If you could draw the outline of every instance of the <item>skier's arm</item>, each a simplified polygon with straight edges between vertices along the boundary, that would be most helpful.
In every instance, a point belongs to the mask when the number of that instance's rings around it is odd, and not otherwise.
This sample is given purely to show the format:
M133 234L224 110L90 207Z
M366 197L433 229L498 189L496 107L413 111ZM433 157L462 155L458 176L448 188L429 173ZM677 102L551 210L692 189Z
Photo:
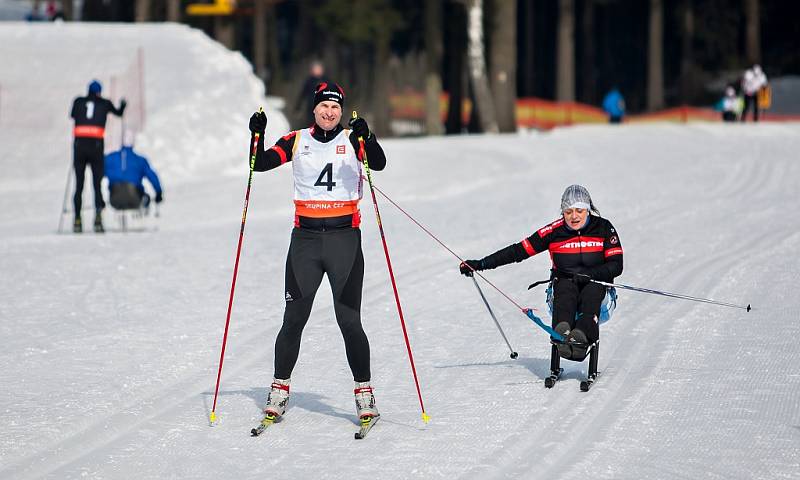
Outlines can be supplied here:
M140 157L143 161L145 178L146 177L153 187L156 193L158 194L162 193L162 188L158 177L154 170L150 166L148 161L144 157Z
M386 158L381 146L378 144L376 136L370 130L365 119L359 117L350 120L349 125L352 129L349 139L356 152L359 152L360 146L358 141L359 137L364 139L364 149L368 160L369 166L371 170L379 171L384 169L386 165Z
M126 107L127 103L125 99L120 100L120 107L118 108L114 106L113 102L109 101L111 100L106 100L110 112L117 116L122 116Z
M259 172L266 171L276 168L292 160L293 153L297 138L297 131L293 131L279 139L273 146L264 151L264 135L259 136L259 142L256 153L256 158L254 164L254 170Z
M76 113L78 106L78 100L77 97L73 102L70 117L74 119L76 118Z
M605 263L592 267L588 268L586 273L594 279L607 282L611 282L623 272L623 249L616 231L613 226L609 223L609 228L605 236L604 245L604 251Z

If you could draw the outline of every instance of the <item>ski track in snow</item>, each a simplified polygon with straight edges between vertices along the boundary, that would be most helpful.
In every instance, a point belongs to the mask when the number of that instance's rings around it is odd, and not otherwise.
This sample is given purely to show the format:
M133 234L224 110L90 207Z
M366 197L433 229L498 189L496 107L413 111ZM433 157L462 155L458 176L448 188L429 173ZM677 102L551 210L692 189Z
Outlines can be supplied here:
M388 168L373 175L378 186L464 258L479 258L520 239L557 217L560 194L569 183L583 183L620 232L627 264L619 282L754 306L751 312L623 291L613 320L602 327L598 381L587 394L577 390L588 364L562 361L566 373L551 391L542 386L549 369L548 337L489 286L481 285L519 357L513 360L470 281L459 276L455 259L379 196L380 207L430 424L423 425L368 192L362 205L365 274L363 319L372 346L373 380L382 420L365 440L357 442L351 378L324 281L303 339L286 418L258 438L250 438L271 380L273 342L282 318L284 264L292 218L290 169L255 175L215 425L208 426L246 179L245 148L217 155L246 124L246 115L261 99L251 90L231 102L215 90L206 107L232 113L197 120L190 129L212 149L183 165L169 138L148 130L145 152L162 172L166 192L157 231L129 234L55 235L68 143L51 148L25 171L18 164L42 133L15 126L0 144L0 163L9 167L0 187L0 320L4 429L0 444L0 478L339 478L356 475L391 478L795 478L800 470L800 386L796 297L789 292L798 279L800 238L790 200L800 180L798 125L642 125L577 127L538 134L385 140ZM519 303L544 310L544 290L526 291L529 282L547 277L548 259L542 255L485 274ZM24 51L33 34L68 45L114 29L102 26L58 30L18 25L0 28L0 40L17 39L13 51ZM240 59L216 54L208 71L198 59L214 45L199 42L185 65L201 80L238 72ZM190 30L147 26L148 42L166 50L200 37ZM167 112L148 104L160 126L183 110L175 80L150 97L177 96ZM57 100L67 105L83 80L76 72ZM119 34L117 49L138 42L135 28ZM0 84L19 73L0 68ZM61 120L45 131L63 136ZM181 93L196 99L195 86Z

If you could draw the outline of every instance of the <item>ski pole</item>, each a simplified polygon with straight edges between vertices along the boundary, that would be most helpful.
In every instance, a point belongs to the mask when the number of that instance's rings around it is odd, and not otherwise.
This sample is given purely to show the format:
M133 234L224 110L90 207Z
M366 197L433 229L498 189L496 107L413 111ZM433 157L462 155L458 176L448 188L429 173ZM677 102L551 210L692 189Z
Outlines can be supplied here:
M553 338L560 341L565 340L564 336L557 332L551 327L547 325L537 316L533 313L540 311L535 308L526 308L522 306L478 271L466 264L464 259L445 244L428 229L424 226L380 189L370 183L371 188L373 188L429 236L447 251L461 262L464 263L471 269L473 274L478 276L531 319L537 325L548 333Z
M395 299L400 321L409 358L420 405L422 412L422 421L427 424L430 420L430 416L426 413L422 397L412 351L409 340L403 314L398 292L394 276L385 235L382 224L375 191L371 177L371 173L364 145L364 141L363 137L359 137L359 155L364 165L371 194L377 222L381 238ZM352 117L357 119L357 111L352 111Z
M234 267L224 332L223 337L213 403L210 415L210 424L213 425L216 420L216 414L215 412L221 376L230 321L236 281L237 277L240 255L245 228L246 216L247 213L254 169L254 164L256 157L260 135L257 131L253 136L253 140L251 150L249 174L245 197L240 230ZM263 112L263 106L259 111Z
M517 359L518 353L514 351L507 338L502 328L499 323L477 281L473 275L472 278L475 286L479 293L481 298L486 306L488 311L510 351L510 358Z
M747 310L748 313L751 309L751 305L747 304L746 306L716 301L708 299L673 293L644 288L606 282L593 279L589 281L608 287L613 287L628 290L664 296L668 297L688 300L693 301Z
M73 165L70 165L68 172L62 204L62 208L58 228L58 233L62 232L64 216L67 214L67 203L68 197L72 176Z

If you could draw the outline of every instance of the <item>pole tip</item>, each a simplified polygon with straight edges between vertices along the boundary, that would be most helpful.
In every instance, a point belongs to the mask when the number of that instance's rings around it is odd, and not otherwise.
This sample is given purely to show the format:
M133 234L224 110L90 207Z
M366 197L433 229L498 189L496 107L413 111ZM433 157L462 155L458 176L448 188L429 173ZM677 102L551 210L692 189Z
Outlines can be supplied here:
M431 419L431 418L427 413L423 412L422 415L422 419L425 424L429 423Z
M518 357L518 353L514 351L515 352L511 352L510 357L510 358L515 359Z
M747 312L751 311L751 306L752 305L748 304L746 310Z
M210 424L212 427L217 420L216 413L212 411L210 414L209 418L210 422Z

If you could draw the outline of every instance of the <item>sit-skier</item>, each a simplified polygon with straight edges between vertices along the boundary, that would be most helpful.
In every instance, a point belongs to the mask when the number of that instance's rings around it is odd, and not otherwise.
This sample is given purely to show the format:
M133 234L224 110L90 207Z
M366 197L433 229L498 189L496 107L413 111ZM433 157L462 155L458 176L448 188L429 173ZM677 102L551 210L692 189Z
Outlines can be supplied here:
M524 260L536 254L549 251L552 261L551 278L554 298L553 302L552 327L565 338L565 342L559 345L559 352L566 357L570 355L570 342L589 346L599 340L598 321L602 302L606 294L605 286L590 281L597 280L610 283L623 271L623 251L618 234L610 221L600 216L592 201L588 191L580 185L570 185L561 197L561 218L545 226L520 242L509 246L479 260L467 260L459 265L461 273L470 276L474 270L485 270Z

